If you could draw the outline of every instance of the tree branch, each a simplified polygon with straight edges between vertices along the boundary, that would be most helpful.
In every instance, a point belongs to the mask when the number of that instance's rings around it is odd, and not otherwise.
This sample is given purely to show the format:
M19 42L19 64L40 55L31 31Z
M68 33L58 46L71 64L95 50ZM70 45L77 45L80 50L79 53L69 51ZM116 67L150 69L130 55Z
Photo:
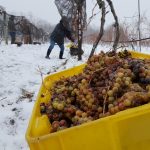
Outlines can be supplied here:
M104 33L104 29L105 19L106 13L105 2L102 0L97 0L97 2L99 6L100 9L102 9L101 23L100 30L99 34L95 42L94 42L92 50L89 57L90 59L92 57L95 51L95 49L96 49L98 44L102 37Z
M115 20L115 22L114 26L116 30L115 38L113 46L113 50L116 50L119 40L120 36L119 24L117 15L116 14L113 4L111 0L106 0L108 3L110 7L112 13Z
M136 39L135 39L124 41L120 41L117 43L132 43L140 41L150 40L150 37L146 37L148 38ZM102 40L100 41L110 43L114 41L112 41L106 40Z
M92 19L100 12L96 13L94 13L94 11L97 5L97 2L94 6L93 10L92 8L92 14L90 18L89 16L89 22L88 20L87 26L91 23Z

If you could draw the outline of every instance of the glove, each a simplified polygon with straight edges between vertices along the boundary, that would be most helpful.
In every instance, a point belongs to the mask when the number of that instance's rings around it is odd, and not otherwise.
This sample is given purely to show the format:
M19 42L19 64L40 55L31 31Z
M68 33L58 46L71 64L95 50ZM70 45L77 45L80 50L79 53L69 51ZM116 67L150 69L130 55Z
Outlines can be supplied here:
M75 42L73 43L72 44L73 49L74 48L78 48L78 44Z

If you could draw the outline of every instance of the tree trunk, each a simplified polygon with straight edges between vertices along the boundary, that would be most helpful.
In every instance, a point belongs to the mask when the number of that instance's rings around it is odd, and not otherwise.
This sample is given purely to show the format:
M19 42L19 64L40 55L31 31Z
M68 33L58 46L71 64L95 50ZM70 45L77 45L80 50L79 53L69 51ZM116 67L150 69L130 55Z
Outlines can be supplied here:
M106 0L108 3L110 7L112 13L115 20L115 24L114 25L116 32L113 46L113 50L115 50L116 51L118 43L119 43L120 34L119 25L118 18L115 11L113 4L111 0Z
M80 4L79 2L78 4L78 8L77 12L78 16L78 60L82 60L82 40L83 32L82 21L82 3Z
M102 37L104 33L104 29L105 19L106 13L105 2L102 0L97 0L97 2L99 6L100 9L102 9L101 23L100 27L100 31L98 36L95 42L94 42L92 50L89 57L90 59L92 57L94 53L96 48L97 48L98 44Z

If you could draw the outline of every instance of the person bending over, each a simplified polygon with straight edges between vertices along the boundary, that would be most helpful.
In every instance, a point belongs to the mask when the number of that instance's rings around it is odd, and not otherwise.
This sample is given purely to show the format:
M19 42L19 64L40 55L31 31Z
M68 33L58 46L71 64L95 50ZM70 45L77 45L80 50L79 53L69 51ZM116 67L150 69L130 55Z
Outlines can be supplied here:
M56 26L51 34L50 39L50 45L47 51L47 53L45 57L45 58L50 59L49 55L50 55L51 52L55 45L56 43L60 48L59 60L60 59L65 59L63 58L64 48L64 41L65 37L66 37L73 42L74 42L74 38L72 36L71 30L69 30L69 25L67 24L69 24L67 19L66 17L62 17L62 18L58 24Z

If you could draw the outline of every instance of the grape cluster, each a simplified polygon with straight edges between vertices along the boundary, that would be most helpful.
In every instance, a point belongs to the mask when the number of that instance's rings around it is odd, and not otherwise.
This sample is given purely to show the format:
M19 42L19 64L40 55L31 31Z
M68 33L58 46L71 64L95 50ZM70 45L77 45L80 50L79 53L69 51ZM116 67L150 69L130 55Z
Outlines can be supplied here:
M95 55L88 60L87 64L82 73L73 76L68 78L62 78L54 84L51 90L51 98L48 104L40 103L41 113L47 115L52 126L52 132L54 132L95 120L101 118L112 115L120 111L130 108L139 106L150 102L150 61L146 60L134 59L130 57L132 55L125 52L126 55L122 55L115 53L106 53L102 52L98 55Z

